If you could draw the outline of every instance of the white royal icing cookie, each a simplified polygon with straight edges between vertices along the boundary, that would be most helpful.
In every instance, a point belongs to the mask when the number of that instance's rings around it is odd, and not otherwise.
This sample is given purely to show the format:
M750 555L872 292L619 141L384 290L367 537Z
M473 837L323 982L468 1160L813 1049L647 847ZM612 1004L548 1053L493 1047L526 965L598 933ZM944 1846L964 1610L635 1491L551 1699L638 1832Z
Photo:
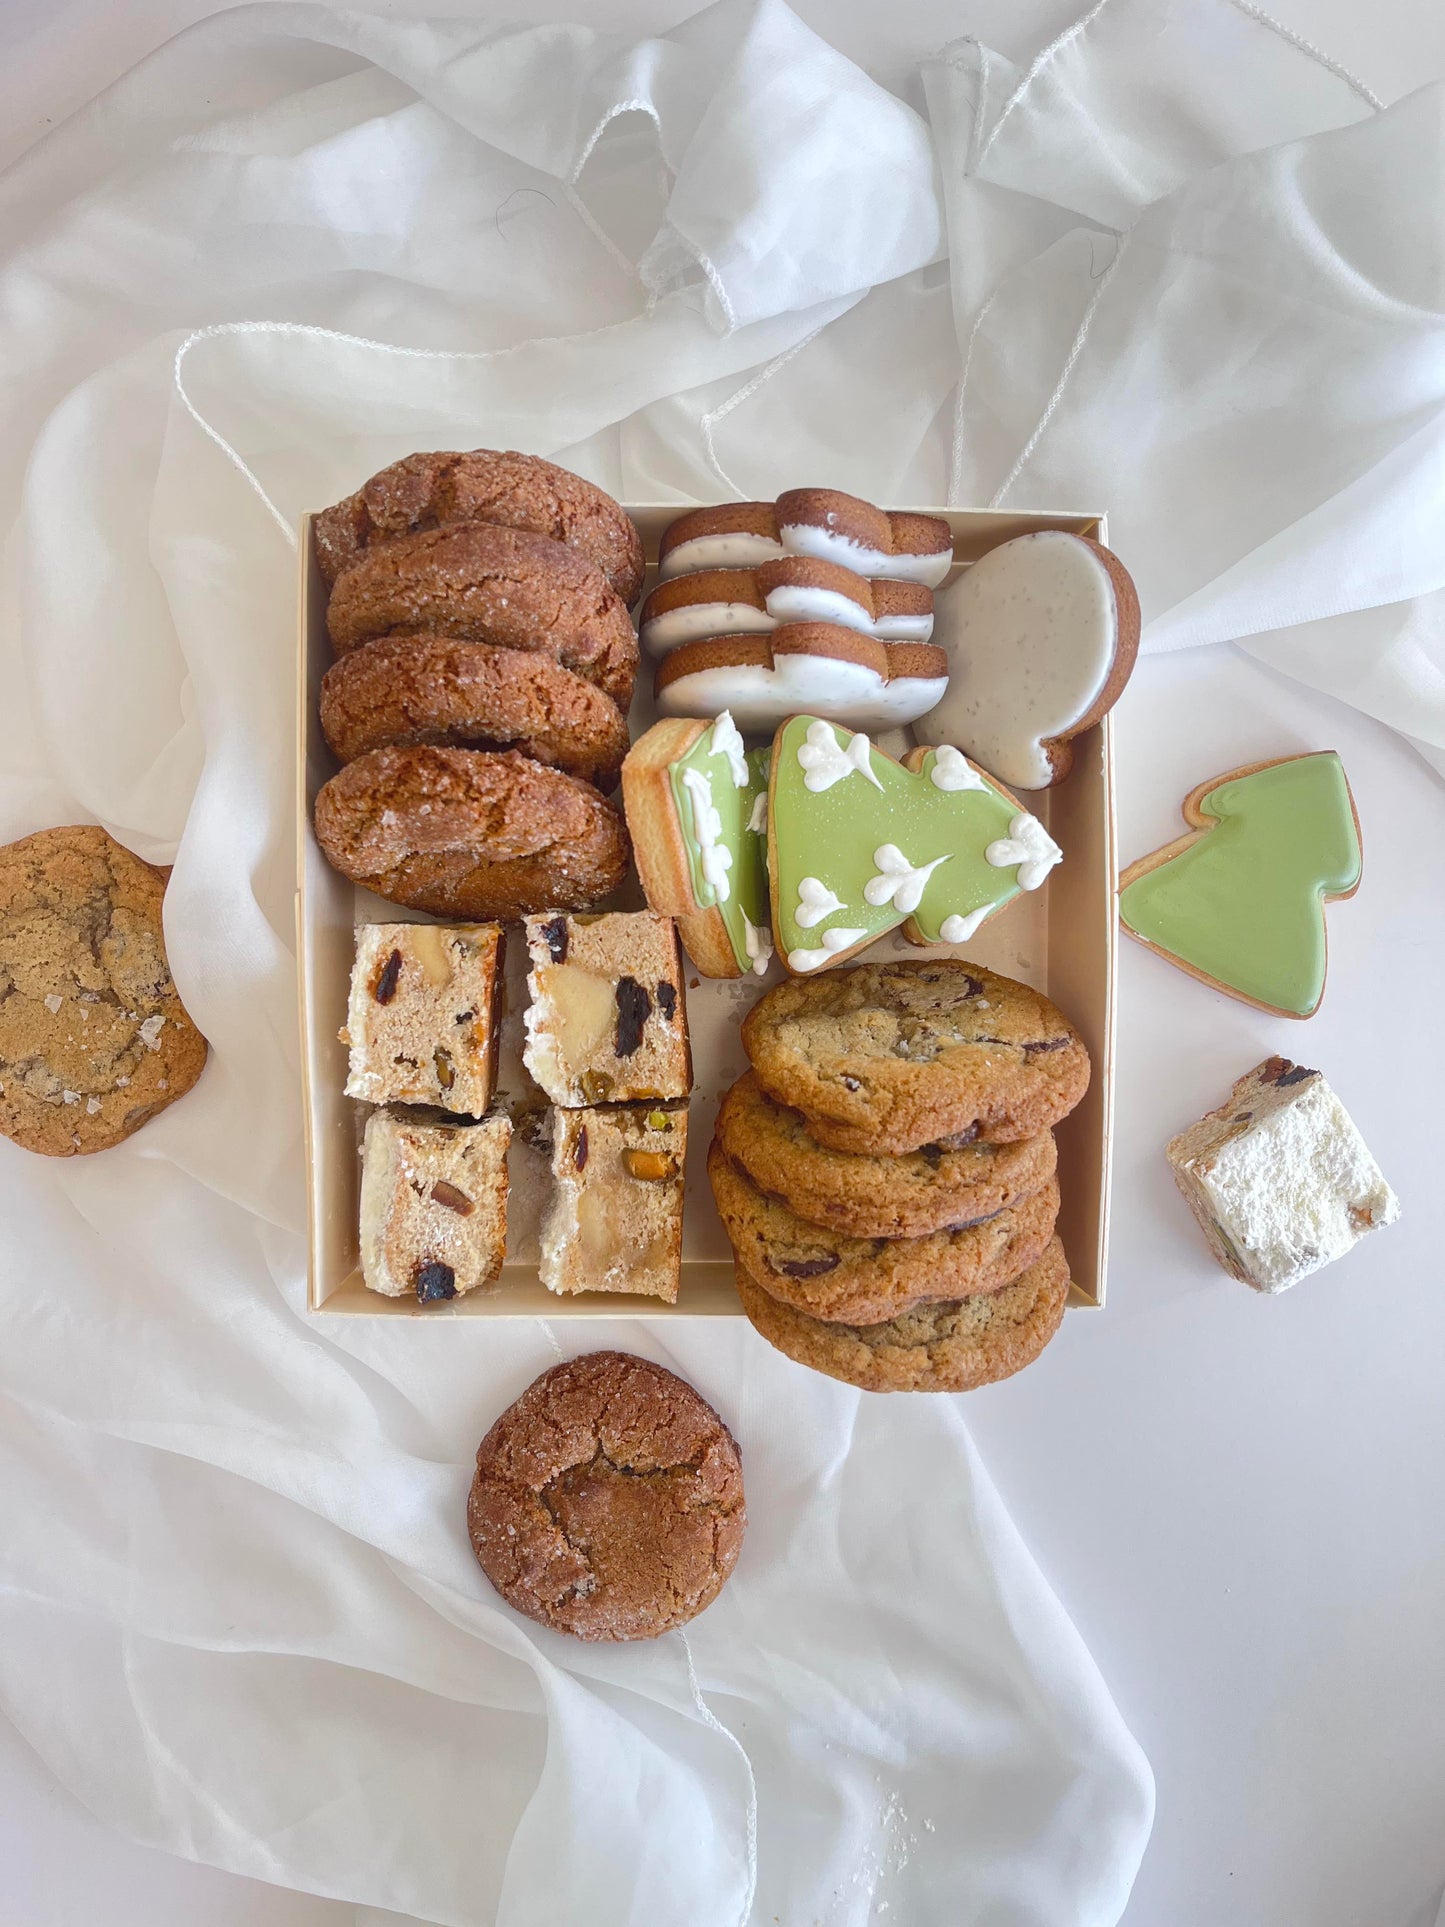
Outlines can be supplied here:
M920 721L919 736L955 744L1006 783L1023 790L1044 788L1066 776L1073 760L1068 740L1100 719L1122 691L1137 652L1140 613L1131 580L1114 557L1096 544L1065 531L1041 531L1012 539L987 553L936 600L936 637L948 654L951 682L945 698Z

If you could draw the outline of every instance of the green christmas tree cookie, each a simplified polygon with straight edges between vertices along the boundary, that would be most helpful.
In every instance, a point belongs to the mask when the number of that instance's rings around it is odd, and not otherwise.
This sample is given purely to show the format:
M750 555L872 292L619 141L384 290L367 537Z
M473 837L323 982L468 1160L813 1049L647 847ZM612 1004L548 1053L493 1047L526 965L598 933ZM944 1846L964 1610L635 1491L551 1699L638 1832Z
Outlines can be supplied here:
M1362 861L1358 823L1352 796L1338 755L1328 750L1241 768L1197 787L1182 805L1191 833L1131 865L1120 882L1120 918L1129 933L1194 976L1244 1001L1286 1017L1312 1016L1323 996L1328 963L1324 904L1353 894L1360 880Z
M789 720L775 737L769 795L769 867L773 925L780 956L793 974L808 974L839 961L901 924L908 939L922 944L967 942L981 923L1022 891L1038 888L1062 854L1045 829L1013 796L951 746L917 750L902 764L875 748L863 734L806 714Z

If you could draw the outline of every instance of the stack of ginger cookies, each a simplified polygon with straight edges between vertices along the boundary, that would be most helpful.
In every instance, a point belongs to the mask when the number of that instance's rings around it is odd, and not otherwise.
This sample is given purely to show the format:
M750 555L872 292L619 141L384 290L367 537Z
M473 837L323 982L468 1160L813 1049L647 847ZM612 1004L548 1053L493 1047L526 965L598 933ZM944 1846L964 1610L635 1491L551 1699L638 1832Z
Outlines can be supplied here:
M630 850L622 813L608 800L624 756L639 649L627 607L641 588L644 556L636 529L618 504L593 484L539 458L504 451L412 455L373 476L358 492L315 518L317 564L328 589L327 626L335 659L319 690L322 731L343 768L321 790L314 806L317 841L334 868L392 902L447 918L502 921L537 911L583 909L618 887L627 872Z
M971 963L941 959L866 965L783 983L758 1000L741 1033L751 1068L722 1098L708 1164L714 1197L733 1249L742 1307L758 1332L795 1361L869 1391L964 1391L1008 1376L1035 1360L1058 1328L1071 1284L1055 1224L1059 1202L1053 1127L1079 1102L1088 1086L1091 1062L1076 1029L1039 991Z

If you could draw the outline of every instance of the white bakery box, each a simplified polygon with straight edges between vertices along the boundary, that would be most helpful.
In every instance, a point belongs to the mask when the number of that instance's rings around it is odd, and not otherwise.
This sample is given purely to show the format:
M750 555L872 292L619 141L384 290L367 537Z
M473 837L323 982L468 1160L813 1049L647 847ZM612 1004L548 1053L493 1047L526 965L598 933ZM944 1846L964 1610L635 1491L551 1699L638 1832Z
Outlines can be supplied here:
M553 1295L537 1277L538 1224L548 1184L546 1158L517 1136L511 1148L508 1252L499 1288L431 1306L372 1293L362 1284L358 1245L359 1153L366 1108L343 1095L348 1055L342 1042L356 925L381 921L432 921L423 914L398 908L351 884L326 864L311 829L314 796L337 767L318 723L318 691L331 656L324 620L326 597L307 518L302 527L298 691L298 962L309 1212L309 1305L317 1313L429 1318L741 1316L729 1248L713 1206L704 1168L718 1097L745 1067L739 1026L765 982L685 977L696 1081L690 1110L682 1272L678 1302L603 1293ZM1042 989L1080 1029L1093 1059L1093 1077L1086 1099L1058 1129L1061 1234L1073 1276L1072 1305L1104 1304L1108 1237L1116 953L1116 864L1111 727L1109 717L1074 741L1074 767L1064 783L1025 798L1065 853L1043 889L1018 897L961 949L924 951L896 936L871 947L866 957L962 954ZM1101 514L1017 514L932 508L954 531L955 575L1004 539L1043 528L1108 539ZM499 1096L513 1107L538 1102L520 1062L521 1014L526 1005L524 947L519 929L509 932ZM628 506L643 538L652 583L660 535L681 506ZM634 739L656 719L645 659L631 716ZM642 907L640 893L609 907ZM782 975L774 962L766 984Z

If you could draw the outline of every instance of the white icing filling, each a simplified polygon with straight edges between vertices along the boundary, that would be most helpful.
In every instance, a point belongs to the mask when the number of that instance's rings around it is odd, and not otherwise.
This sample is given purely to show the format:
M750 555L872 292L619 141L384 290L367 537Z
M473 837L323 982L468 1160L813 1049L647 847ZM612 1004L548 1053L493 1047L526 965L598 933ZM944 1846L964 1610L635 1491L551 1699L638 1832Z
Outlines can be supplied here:
M935 758L930 771L930 780L940 791L959 792L971 790L985 790L989 787L979 773L956 747L944 745L935 750Z
M660 657L682 643L728 634L771 632L777 625L771 613L746 602L712 602L686 605L651 616L640 627L640 641L652 656Z
M743 911L746 952L754 974L761 976L765 974L772 957L774 948L770 932L753 924Z
M798 904L794 920L803 929L813 929L827 916L846 907L833 891L816 877L804 876L798 882Z
M870 667L833 658L789 654L778 657L775 665L734 665L703 670L675 679L657 694L659 713L672 717L712 716L727 708L744 734L770 735L789 716L806 712L874 732L905 725L938 703L947 686L946 678L882 678Z
M822 934L822 949L797 948L790 951L787 960L791 969L798 972L808 972L821 967L842 951L862 941L868 935L867 930L836 926Z
M1038 789L1051 783L1052 771L1042 743L1065 733L1093 706L1112 668L1119 636L1113 584L1103 561L1080 539L1063 531L1041 531L1003 543L976 563L936 601L936 639L949 654L951 679L947 693L923 724L921 735L956 742L1006 784Z
M861 732L851 735L846 744L840 745L834 728L827 721L815 720L809 723L804 743L798 746L797 760L804 773L804 786L811 793L825 793L836 783L855 773L861 774L881 791L883 786L871 765L871 752L867 735Z
M859 603L837 591L805 585L780 585L770 592L762 609L747 601L719 601L684 605L647 618L640 627L640 641L650 655L660 658L682 643L725 635L768 633L783 623L827 620L882 640L927 641L934 627L931 611L920 614L897 613L874 620Z
M809 585L779 585L770 591L766 598L768 612L781 624L808 621L829 621L869 635L877 633L870 613L854 599L836 590Z
M968 941L998 905L986 904L968 915L952 914L945 918L940 925L940 940L949 944L960 944Z
M996 867L1018 866L1017 882L1022 891L1032 891L1041 885L1050 871L1062 858L1062 852L1036 817L1020 812L1011 819L1008 837L990 842L984 852L986 861Z
M677 545L660 559L659 578L666 580L681 574L714 568L748 566L782 556L786 551L781 543L771 537L746 530L694 537Z
M952 562L952 547L936 553L887 553L857 542L836 530L811 524L785 525L780 531L783 545L789 552L835 562L867 577L914 581L936 587L944 581Z
M1400 1206L1349 1115L1323 1077L1315 1076L1298 1086L1298 1094L1202 1155L1178 1160L1205 1198L1214 1220L1233 1245L1252 1283L1265 1292L1278 1292L1349 1251L1370 1229L1395 1221Z
M878 872L864 887L865 900L876 909L890 903L902 915L911 915L919 906L928 878L939 865L947 860L947 853L920 867L913 866L896 844L885 844L874 850L873 860ZM803 921L801 912L796 919L801 925Z
M714 890L719 904L730 898L730 879L728 874L732 861L732 852L721 842L722 826L720 814L713 805L709 779L705 773L694 768L686 768L681 773L682 784L692 800L694 838L698 850L699 862L704 878Z
M750 780L743 740L730 713L725 710L717 715L712 728L708 753L722 756L727 759L734 786L738 788L745 788Z
M760 834L766 834L768 823L768 792L762 789L755 798L750 817L746 827L749 831Z

